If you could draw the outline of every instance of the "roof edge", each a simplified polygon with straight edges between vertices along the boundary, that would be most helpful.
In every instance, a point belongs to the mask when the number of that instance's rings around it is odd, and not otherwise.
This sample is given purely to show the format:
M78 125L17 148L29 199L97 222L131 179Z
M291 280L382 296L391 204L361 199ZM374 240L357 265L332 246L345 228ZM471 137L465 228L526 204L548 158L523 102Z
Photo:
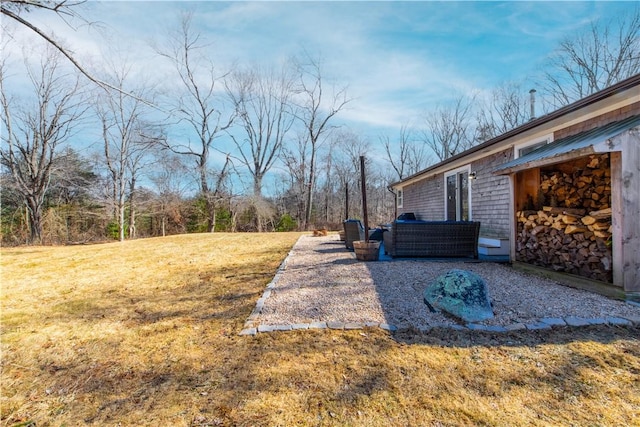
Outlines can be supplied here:
M543 116L529 121L507 132L457 154L399 181L389 184L389 187L393 187L417 178L425 174L446 164L467 156L481 150L546 123L605 99L615 94L632 88L640 84L640 74L636 74L602 90L594 93L588 96Z

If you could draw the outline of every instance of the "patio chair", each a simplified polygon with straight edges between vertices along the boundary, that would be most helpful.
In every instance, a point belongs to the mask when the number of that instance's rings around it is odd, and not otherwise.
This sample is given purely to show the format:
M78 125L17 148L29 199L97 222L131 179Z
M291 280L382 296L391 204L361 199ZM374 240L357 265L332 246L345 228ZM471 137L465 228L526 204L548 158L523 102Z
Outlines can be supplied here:
M353 241L361 240L365 240L364 231L364 227L360 220L354 219L350 219L343 222L344 229L345 235L345 245L348 250L354 250Z

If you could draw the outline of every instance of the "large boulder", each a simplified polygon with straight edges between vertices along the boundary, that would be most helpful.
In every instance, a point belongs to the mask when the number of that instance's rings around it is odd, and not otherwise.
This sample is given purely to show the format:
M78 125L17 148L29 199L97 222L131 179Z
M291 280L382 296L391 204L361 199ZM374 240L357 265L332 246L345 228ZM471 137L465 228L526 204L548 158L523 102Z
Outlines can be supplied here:
M476 322L491 318L494 316L486 285L483 279L476 274L465 270L453 269L437 278L427 286L424 292L424 301L431 310L438 311L442 310L468 322Z

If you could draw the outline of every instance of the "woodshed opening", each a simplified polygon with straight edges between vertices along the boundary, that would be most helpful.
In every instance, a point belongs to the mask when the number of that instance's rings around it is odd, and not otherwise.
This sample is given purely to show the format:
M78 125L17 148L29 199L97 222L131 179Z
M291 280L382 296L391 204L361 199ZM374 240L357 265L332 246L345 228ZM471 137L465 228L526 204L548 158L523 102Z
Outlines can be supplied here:
M611 168L610 155L606 153L590 155L555 164L526 170L515 173L516 247L515 257L518 261L609 283L613 283L612 260L611 189Z

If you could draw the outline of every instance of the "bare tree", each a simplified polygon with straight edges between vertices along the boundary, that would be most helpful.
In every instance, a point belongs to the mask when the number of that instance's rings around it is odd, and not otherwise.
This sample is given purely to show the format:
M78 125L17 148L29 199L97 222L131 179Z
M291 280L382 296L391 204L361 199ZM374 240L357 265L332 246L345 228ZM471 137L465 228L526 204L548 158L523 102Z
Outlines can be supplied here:
M257 232L263 231L264 219L273 216L273 209L262 197L263 178L279 157L285 138L293 123L294 118L291 98L293 94L293 80L289 71L285 67L278 73L272 70L265 72L256 66L252 69L232 73L225 84L229 98L235 108L237 119L241 131L238 136L230 130L228 131L240 154L240 162L248 169L253 181L253 196L246 200L254 205Z
M0 153L3 166L9 169L18 190L24 199L29 213L30 243L42 243L42 209L49 186L58 149L72 137L82 115L86 109L82 101L81 87L77 76L63 72L60 65L60 56L49 47L43 52L39 65L34 67L25 60L26 72L34 91L35 102L20 109L10 97L5 86L6 74L5 57L0 65L0 97L2 105L2 122L6 131L1 133L2 146Z
M229 132L240 153L242 163L247 167L253 179L253 188L254 196L262 198L262 181L265 175L271 168L279 155L285 139L293 123L294 117L293 106L291 100L293 93L293 79L285 67L278 74L272 70L266 72L257 67L253 69L232 73L226 85L228 95L236 112L239 125L243 131L242 136L237 136L233 132Z
M47 42L49 46L56 50L61 54L83 75L90 81L104 89L120 91L121 89L105 81L101 80L88 70L75 58L70 49L64 46L64 44L53 35L48 34L45 30L35 25L28 19L22 16L35 10L42 10L51 12L58 16L67 24L71 26L72 20L80 21L83 25L86 24L93 25L75 11L80 5L86 2L86 0L2 0L0 4L0 13L32 31ZM143 98L138 98L139 101L146 103L155 108L158 108ZM125 95L133 97L136 95L126 92L121 92Z
M141 102L140 98L149 96L151 89L141 86L132 92L139 95L135 97L129 97L123 94L132 68L125 62L121 65L112 64L112 72L113 86L118 87L120 91L110 92L104 92L98 99L96 110L102 126L102 136L104 159L109 175L111 187L111 199L113 203L113 215L118 225L118 234L120 242L125 240L126 220L125 214L127 197L134 198L136 182L142 160L150 145L160 139L149 136L148 125L145 121L145 116L148 112L145 104ZM129 225L135 231L135 209Z
M287 171L286 176L288 191L287 198L290 199L289 205L293 205L294 217L298 220L304 222L305 214L305 202L307 193L306 188L306 184L308 181L307 174L309 150L306 132L297 133L296 139L290 144L282 149L282 160Z
M348 182L352 201L351 213L358 217L362 217L362 190L360 168L361 168L360 157L365 155L365 169L368 181L376 169L372 165L373 159L366 154L370 145L369 141L351 131L340 132L336 146L337 151L342 159L346 162L346 168L352 172Z
M384 146L388 161L391 166L400 180L419 171L427 165L429 158L426 153L423 144L419 143L414 139L412 130L406 125L402 125L397 142L393 143L388 135L382 135L380 138Z
M640 72L640 44L638 40L640 36L640 8L636 7L635 12L622 15L616 20L592 22L584 32L570 35L561 41L559 46L546 63L541 83L541 87L556 107L563 106L603 89Z
M423 142L434 152L438 159L442 161L463 151L469 148L473 145L474 141L472 134L471 116L474 99L461 96L455 100L453 107L439 107L434 111L428 114L426 118L426 128L422 132Z
M172 225L174 230L181 232L187 231L184 223L183 204L183 197L188 187L192 184L191 180L187 178L189 175L189 169L183 162L184 157L174 153L169 150L159 150L155 146L154 155L155 161L153 166L155 166L149 176L150 180L155 186L155 190L157 194L156 201L154 205L154 215L159 218L160 235L165 236Z
M184 14L179 29L168 42L166 49L156 49L160 55L169 60L175 68L182 90L180 94L171 100L173 116L186 125L192 138L188 137L186 142L171 142L167 145L173 152L194 158L199 175L200 190L206 202L207 218L206 228L210 232L215 231L216 209L220 194L216 183L221 183L227 175L230 160L227 152L225 164L217 174L212 174L210 162L215 140L232 125L234 114L223 118L223 102L221 93L217 92L216 86L225 76L217 73L205 50L206 46L200 39L200 34L194 33L191 27L192 14ZM211 175L216 175L212 184L209 180Z
M297 90L299 103L299 119L304 126L310 149L310 154L308 160L308 172L306 186L306 201L305 206L304 229L310 225L313 206L313 194L315 189L316 173L316 160L319 148L328 134L334 127L329 123L344 108L350 100L347 96L347 87L337 88L333 87L330 94L326 94L322 73L321 62L306 53L303 57L295 60L299 78L299 85Z
M476 133L475 140L480 143L507 132L525 123L531 118L529 97L522 89L520 84L510 82L504 83L491 91L490 98L484 102L478 113Z
M139 130L134 146L135 149L130 153L126 166L129 178L128 204L129 208L129 219L128 223L129 231L129 238L137 238L137 229L136 222L138 210L138 180L146 169L155 161L149 155L149 151L154 147L165 143L166 137L161 129L143 122Z

